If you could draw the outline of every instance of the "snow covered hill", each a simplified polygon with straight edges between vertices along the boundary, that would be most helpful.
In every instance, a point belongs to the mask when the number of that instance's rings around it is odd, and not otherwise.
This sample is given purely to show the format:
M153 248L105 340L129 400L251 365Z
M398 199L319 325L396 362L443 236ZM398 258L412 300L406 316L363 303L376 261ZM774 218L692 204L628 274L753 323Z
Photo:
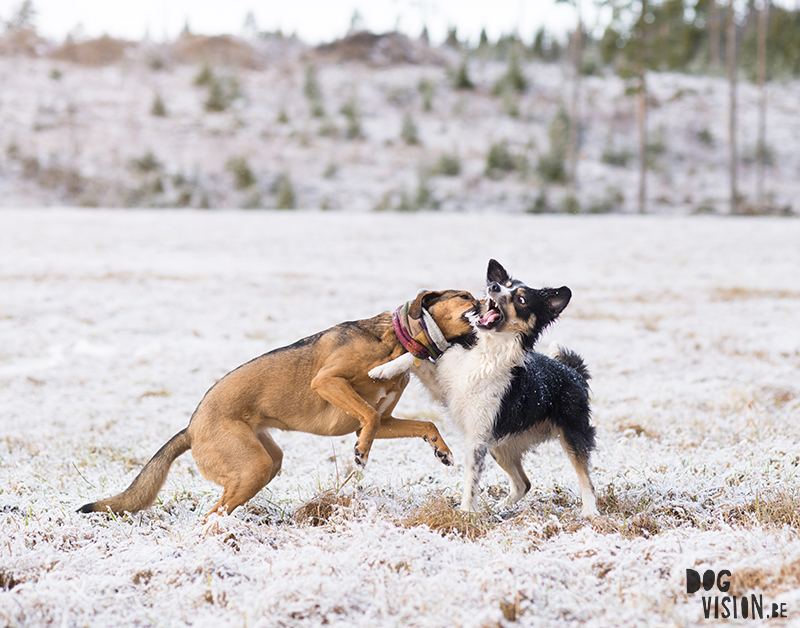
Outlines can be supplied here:
M584 77L581 88L578 184L574 197L559 179L558 169L538 167L552 149L551 126L571 100L572 86L568 66L525 61L521 68L528 84L524 93L496 88L508 65L489 56L472 55L467 68L475 90L454 89L454 77L461 60L453 50L422 47L406 39L380 39L364 49L338 46L311 49L287 37L248 44L232 39L185 36L169 46L145 43L112 46L114 40L66 46L38 58L0 56L0 205L8 207L62 205L144 207L298 208L369 211L426 209L604 213L636 211L638 178L635 106L624 82L611 74ZM656 214L728 213L727 83L723 78L655 73L649 75L649 153L648 210ZM773 213L800 213L800 80L768 86L766 195ZM739 82L739 189L745 210L753 208L756 193L755 166L758 91L750 82ZM113 63L97 65L114 52Z

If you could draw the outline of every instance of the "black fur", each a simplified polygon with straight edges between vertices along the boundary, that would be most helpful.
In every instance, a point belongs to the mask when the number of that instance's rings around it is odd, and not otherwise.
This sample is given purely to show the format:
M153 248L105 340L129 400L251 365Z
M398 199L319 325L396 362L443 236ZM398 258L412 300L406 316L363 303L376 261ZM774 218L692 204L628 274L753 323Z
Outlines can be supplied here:
M492 327L500 331L506 327L509 318L530 326L518 337L524 351L530 351L541 333L555 321L570 301L572 294L568 287L534 289L511 277L498 261L491 259L487 271L487 300L490 306L502 312L502 319L498 324L491 323Z
M530 350L546 328L553 323L566 306L571 298L571 291L566 286L556 289L551 288L533 289L524 285L516 290L524 293L526 300L526 305L522 306L515 302L516 315L521 319L527 319L532 315L536 316L535 324L529 333L522 335L521 341L525 350Z
M590 424L591 414L589 399L588 370L579 355L569 350L561 350L568 365L539 353L529 352L526 356L524 366L517 367L513 370L511 383L503 399L493 430L493 439L499 441L508 436L512 436L527 430L542 422L548 421L563 432L565 440L575 453L587 456L595 447L595 428Z
M490 260L487 272L486 312L478 325L491 332L516 334L521 347L520 362L510 370L510 380L493 421L489 446L492 455L510 476L512 483L511 504L530 490L531 485L522 468L521 459L524 452L547 440L559 438L579 477L584 515L593 516L597 514L594 491L589 474L590 456L596 445L596 429L591 423L589 371L581 357L573 351L560 347L553 359L532 350L544 329L555 321L570 301L572 295L568 287L534 289L511 277L496 260ZM481 467L475 465L469 484L474 488L479 480ZM472 498L466 489L462 507Z

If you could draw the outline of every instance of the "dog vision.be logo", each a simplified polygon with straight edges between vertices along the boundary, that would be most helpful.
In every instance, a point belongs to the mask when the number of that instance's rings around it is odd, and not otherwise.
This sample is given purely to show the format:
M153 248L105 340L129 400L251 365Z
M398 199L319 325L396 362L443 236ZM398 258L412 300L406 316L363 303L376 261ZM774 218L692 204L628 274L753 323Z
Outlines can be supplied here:
M762 594L751 594L750 596L718 595L702 595L703 610L705 618L724 619L760 619L782 617L787 618L787 603L768 603L766 611ZM697 592L702 588L704 592L709 592L716 587L717 591L724 594L730 590L731 571L724 569L716 573L712 570L706 570L701 577L699 572L693 569L686 569L686 586L687 594L691 595Z

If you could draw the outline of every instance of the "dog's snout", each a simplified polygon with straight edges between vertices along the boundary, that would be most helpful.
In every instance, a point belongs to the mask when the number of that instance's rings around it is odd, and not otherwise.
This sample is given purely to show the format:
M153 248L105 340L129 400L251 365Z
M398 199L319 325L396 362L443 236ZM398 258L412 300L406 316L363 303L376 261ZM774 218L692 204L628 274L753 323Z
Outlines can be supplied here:
M497 293L501 291L500 285L496 282L490 282L488 286L488 292L491 293Z

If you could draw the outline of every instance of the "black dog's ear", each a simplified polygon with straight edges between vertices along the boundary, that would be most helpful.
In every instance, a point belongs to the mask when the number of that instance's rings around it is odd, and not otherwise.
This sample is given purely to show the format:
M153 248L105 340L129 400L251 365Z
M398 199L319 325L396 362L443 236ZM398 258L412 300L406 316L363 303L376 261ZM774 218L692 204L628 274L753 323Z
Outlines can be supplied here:
M567 306L571 298L571 291L567 286L563 286L560 288L544 288L542 291L543 295L551 310L553 319L555 319Z
M487 283L495 282L504 285L511 279L504 267L494 259L490 259L487 271Z
M408 316L411 318L418 319L422 317L422 308L428 309L432 303L442 296L443 292L429 291L421 291L408 308Z

